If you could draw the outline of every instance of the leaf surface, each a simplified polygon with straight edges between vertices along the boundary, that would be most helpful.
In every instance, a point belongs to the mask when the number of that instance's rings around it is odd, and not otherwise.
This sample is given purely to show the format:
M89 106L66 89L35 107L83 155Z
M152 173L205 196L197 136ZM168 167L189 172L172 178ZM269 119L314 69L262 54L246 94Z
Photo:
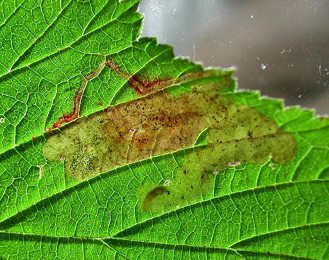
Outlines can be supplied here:
M0 6L0 245L0 258L11 259L64 258L137 259L170 258L271 259L292 258L329 259L328 243L329 239L329 119L315 117L313 112L296 107L284 108L281 100L263 98L256 92L236 90L232 70L206 69L185 59L174 58L171 46L157 44L154 38L138 38L143 17L136 12L138 1L26 1L4 1ZM135 123L141 114L144 124ZM108 124L103 123L101 118L110 119ZM146 146L140 146L145 138Z

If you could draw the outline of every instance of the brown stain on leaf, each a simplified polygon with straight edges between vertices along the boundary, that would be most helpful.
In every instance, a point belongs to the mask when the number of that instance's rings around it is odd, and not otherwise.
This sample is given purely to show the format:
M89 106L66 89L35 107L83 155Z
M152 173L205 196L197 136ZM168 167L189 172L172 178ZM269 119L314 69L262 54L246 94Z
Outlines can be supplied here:
M128 163L145 158L181 149L185 147L192 146L199 133L206 128L206 123L203 119L204 110L184 95L175 99L171 98L167 93L162 92L155 95L117 106L108 108L102 115L103 127L109 142L114 142L127 150L127 155L126 159ZM117 134L113 135L114 131Z

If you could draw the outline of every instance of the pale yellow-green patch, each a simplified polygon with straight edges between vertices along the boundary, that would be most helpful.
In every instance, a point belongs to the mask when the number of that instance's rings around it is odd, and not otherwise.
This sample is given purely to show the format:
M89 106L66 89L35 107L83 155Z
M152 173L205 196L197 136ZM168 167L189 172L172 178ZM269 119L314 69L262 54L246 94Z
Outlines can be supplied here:
M64 158L66 170L71 177L80 180L84 180L106 171L134 162L187 148L193 147L200 134L207 129L207 146L189 149L184 158L184 165L176 169L173 179L163 185L147 183L140 188L138 194L142 210L161 211L185 205L194 201L212 188L214 176L221 173L224 168L237 166L242 162L256 163L261 164L272 158L275 163L282 164L291 160L294 156L296 143L292 135L281 130L275 121L259 113L256 109L243 105L234 104L232 100L225 96L214 84L193 87L191 92L172 95L166 89L142 98L112 107L87 117L80 119L49 138L43 148L43 152L46 158L51 161L56 161Z
M107 171L133 162L193 146L199 135L203 131L215 120L221 120L225 115L225 107L219 107L201 92L191 92L174 98L168 93L162 91L143 98L112 107L90 116L80 119L49 138L43 148L43 152L46 158L51 161L56 161L64 158L67 172L72 178L83 180L91 177L101 172Z

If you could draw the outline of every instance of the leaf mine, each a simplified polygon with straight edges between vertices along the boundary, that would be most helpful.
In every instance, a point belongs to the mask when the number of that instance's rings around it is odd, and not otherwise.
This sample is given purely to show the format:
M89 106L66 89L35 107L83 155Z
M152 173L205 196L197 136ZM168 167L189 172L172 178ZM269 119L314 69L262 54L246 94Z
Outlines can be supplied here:
M243 162L257 163L261 164L272 158L275 163L282 164L291 160L294 156L296 144L292 135L281 130L275 121L261 114L255 109L246 105L236 104L222 93L222 88L212 84L194 85L190 92L174 95L169 90L161 90L138 99L125 103L113 106L87 117L81 118L49 137L43 148L43 154L50 161L64 160L67 173L73 178L81 181L92 177L98 174L135 162L184 149L193 147L200 134L207 130L206 146L186 150L184 164L176 169L173 180L169 183L162 185L146 183L140 187L138 194L142 211L161 211L193 202L203 194L209 192L213 185L214 177L227 167L237 167Z

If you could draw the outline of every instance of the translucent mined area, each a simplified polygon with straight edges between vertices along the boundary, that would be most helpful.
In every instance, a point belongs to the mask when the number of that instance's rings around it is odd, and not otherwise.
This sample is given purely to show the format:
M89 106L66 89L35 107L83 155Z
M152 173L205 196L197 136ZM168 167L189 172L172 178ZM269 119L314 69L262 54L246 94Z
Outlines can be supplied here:
M220 173L225 167L238 165L242 162L248 162L261 164L272 158L275 163L282 164L291 160L295 152L295 141L291 134L281 130L275 121L259 113L256 109L240 104L236 104L222 93L220 89L212 84L193 87L190 92L175 95L165 90L119 105L110 107L105 110L78 120L50 137L43 148L44 155L49 161L65 160L65 166L68 173L71 177L80 180L84 180L103 172L141 160L193 147L199 135L207 129L207 146L188 149L184 159L184 165L176 169L174 180L166 186L157 186L153 184L148 184L141 187L139 193L142 209L156 211L191 202L204 193L209 191L213 185L213 176Z

